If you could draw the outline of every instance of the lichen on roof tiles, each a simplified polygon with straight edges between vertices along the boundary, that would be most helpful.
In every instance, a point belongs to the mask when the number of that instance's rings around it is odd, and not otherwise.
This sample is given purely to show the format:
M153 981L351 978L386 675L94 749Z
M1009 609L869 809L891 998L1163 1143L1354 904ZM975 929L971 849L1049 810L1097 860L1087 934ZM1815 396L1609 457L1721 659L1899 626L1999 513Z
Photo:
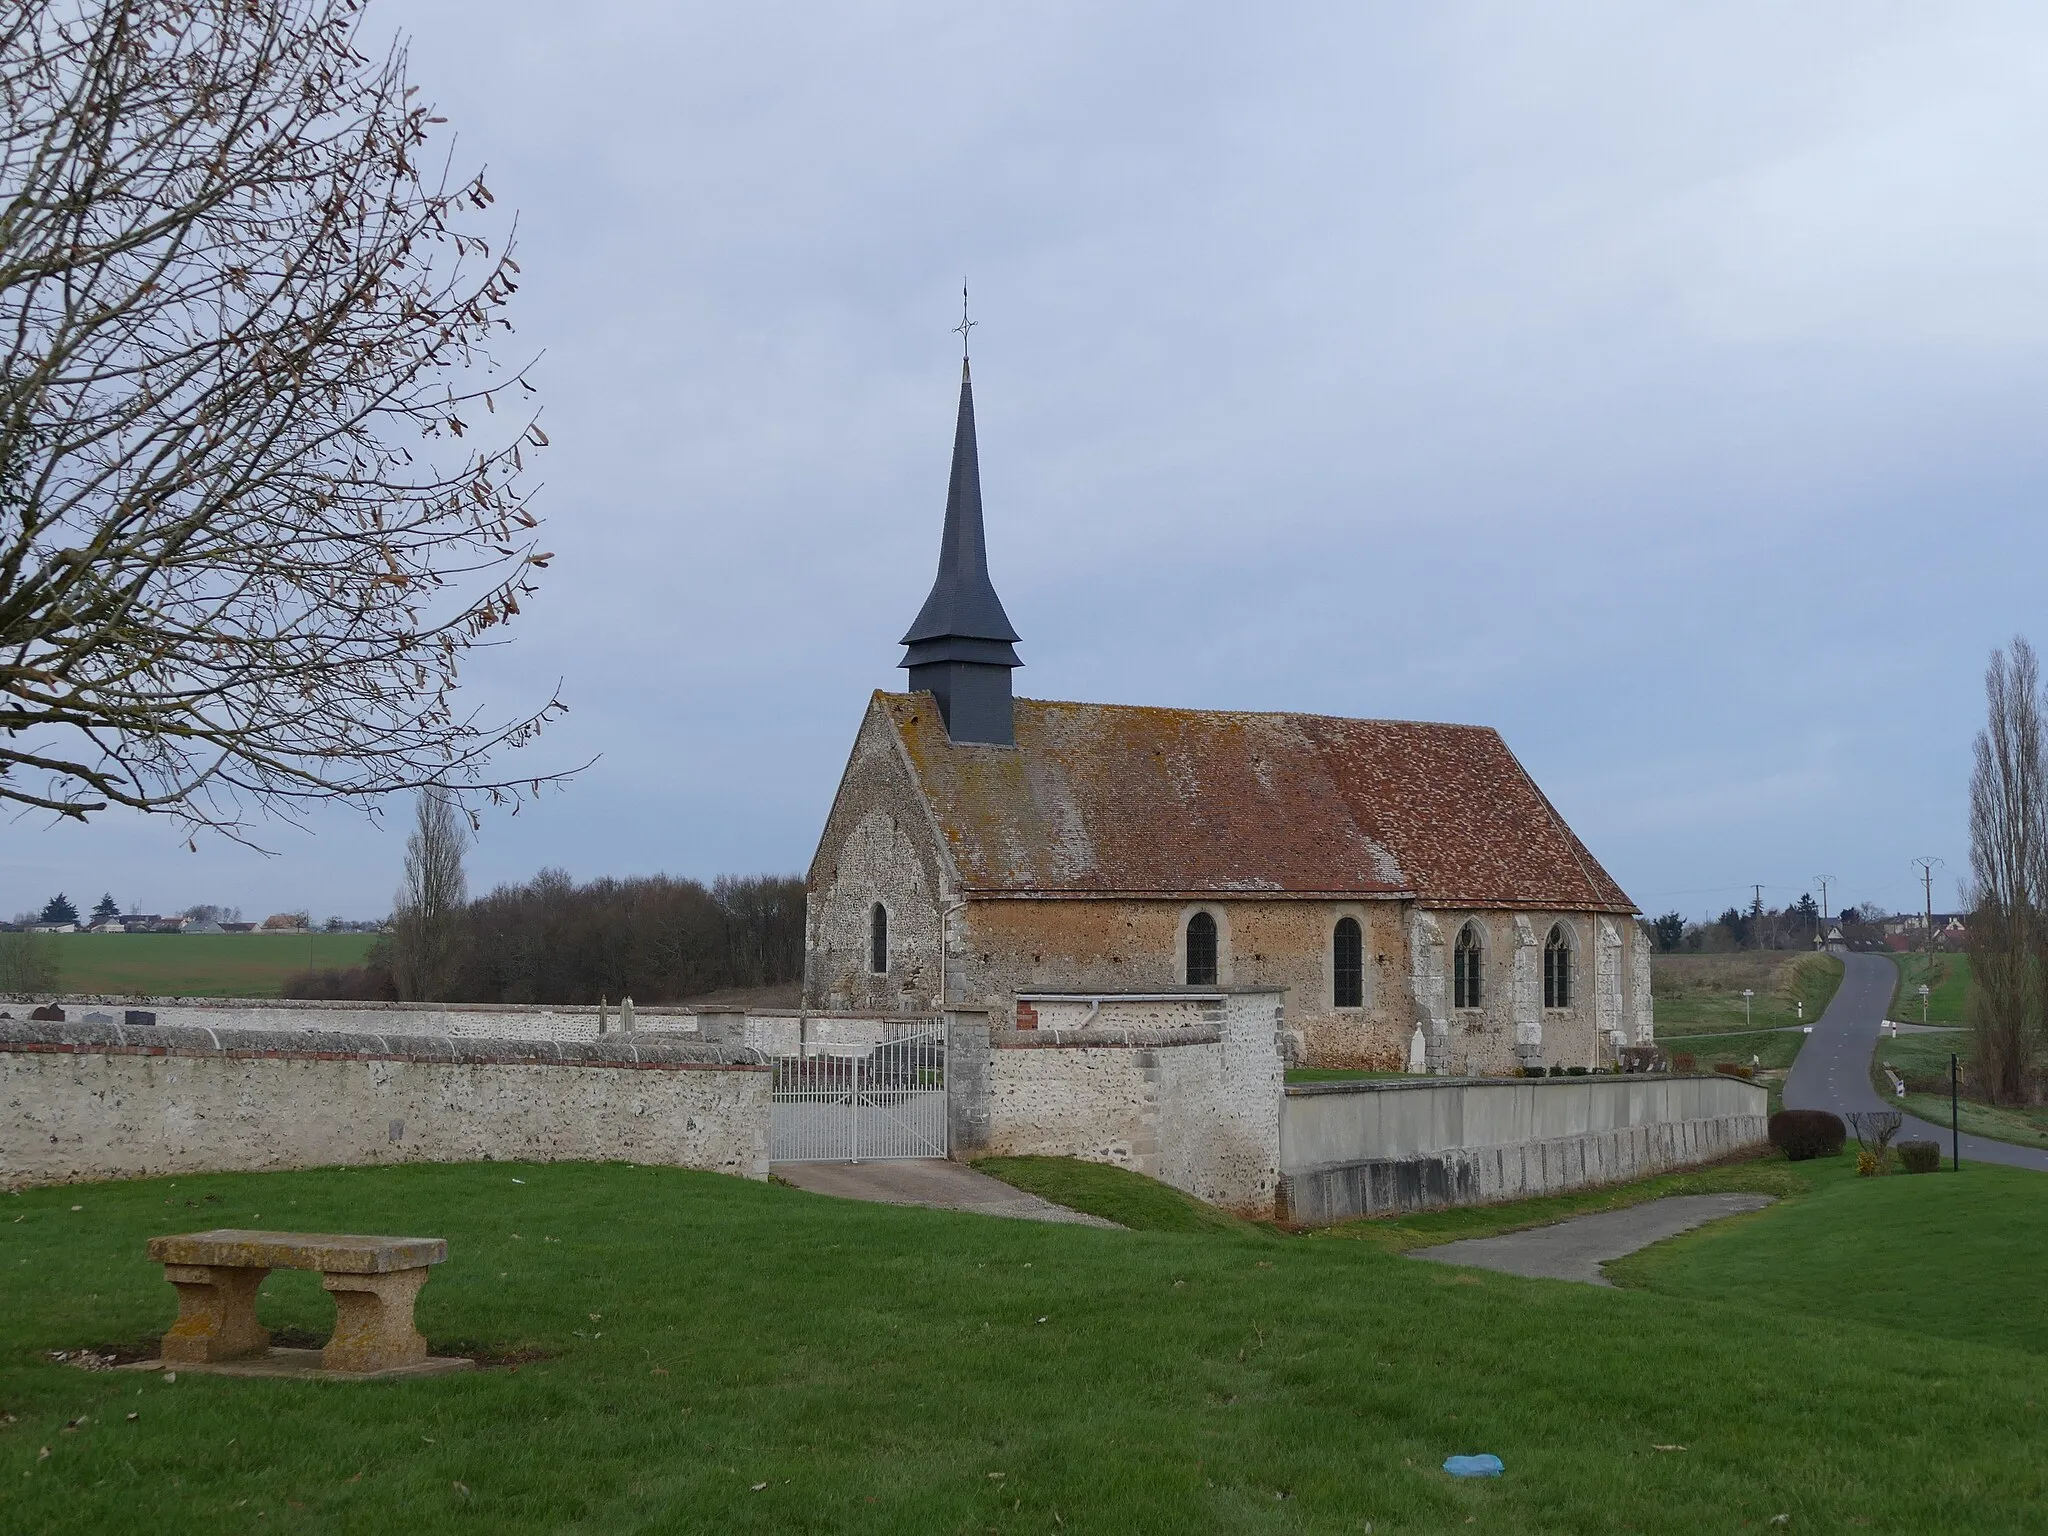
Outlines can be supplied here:
M1496 731L1482 727L1329 717L1016 700L1016 748L953 744L927 695L878 694L968 891L991 894L1279 893L1414 898L1431 905L1636 910L1538 789Z

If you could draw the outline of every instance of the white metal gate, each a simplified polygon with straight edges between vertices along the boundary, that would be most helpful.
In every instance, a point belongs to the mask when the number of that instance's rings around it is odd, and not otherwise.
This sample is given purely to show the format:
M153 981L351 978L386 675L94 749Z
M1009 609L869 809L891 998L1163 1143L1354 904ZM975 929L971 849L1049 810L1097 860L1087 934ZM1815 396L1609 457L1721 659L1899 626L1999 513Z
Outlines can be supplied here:
M943 1030L935 1025L927 1025L862 1051L848 1046L812 1045L799 1054L775 1057L771 1117L771 1162L870 1161L945 1157L948 1151Z

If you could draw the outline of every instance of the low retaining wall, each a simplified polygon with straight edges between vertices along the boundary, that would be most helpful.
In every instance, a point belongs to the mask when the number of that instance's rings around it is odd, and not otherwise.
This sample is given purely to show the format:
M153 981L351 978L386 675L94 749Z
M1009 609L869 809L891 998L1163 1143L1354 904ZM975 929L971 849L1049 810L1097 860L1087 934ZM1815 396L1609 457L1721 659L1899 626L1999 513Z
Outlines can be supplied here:
M1184 1023L1160 1003L1148 1003L1148 1027L1007 1028L1000 1024L965 1032L954 1018L951 1060L956 1146L997 1155L1067 1156L1128 1167L1231 1210L1269 1215L1279 1180L1280 993L1255 992L1187 1002Z
M292 1032L0 1021L0 1184L9 1187L190 1172L255 1171L350 1164L501 1159L536 1161L628 1160L766 1178L771 1072L744 1048L627 1036L585 1043L356 1034L315 1029Z
M1768 1094L1762 1086L1726 1076L1635 1076L1456 1081L1361 1081L1299 1085L1286 1089L1281 1126L1281 1175L1278 1208L1281 1219L1310 1225L1400 1211L1525 1198L1629 1179L1713 1160L1765 1142Z

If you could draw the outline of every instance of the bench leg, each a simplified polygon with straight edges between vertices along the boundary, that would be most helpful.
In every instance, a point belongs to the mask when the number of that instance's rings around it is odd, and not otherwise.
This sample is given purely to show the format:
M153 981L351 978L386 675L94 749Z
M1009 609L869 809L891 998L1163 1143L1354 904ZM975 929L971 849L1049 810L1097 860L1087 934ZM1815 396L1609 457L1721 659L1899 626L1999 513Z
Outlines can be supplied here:
M258 1325L255 1306L258 1289L269 1271L263 1268L166 1264L165 1279L177 1289L180 1306L179 1317L161 1341L161 1356L168 1363L207 1363L264 1354L270 1343L270 1333Z
M328 1273L322 1284L334 1296L337 1312L335 1331L323 1352L322 1366L330 1371L373 1372L427 1359L427 1342L414 1326L414 1303L430 1272L423 1267L380 1274Z

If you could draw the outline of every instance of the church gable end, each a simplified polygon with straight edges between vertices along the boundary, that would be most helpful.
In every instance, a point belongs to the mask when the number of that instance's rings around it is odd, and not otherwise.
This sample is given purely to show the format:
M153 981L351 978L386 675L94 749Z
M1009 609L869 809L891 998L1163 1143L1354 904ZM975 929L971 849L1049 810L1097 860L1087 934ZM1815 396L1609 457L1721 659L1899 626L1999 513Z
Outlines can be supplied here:
M927 808L907 772L895 730L881 710L871 703L845 770L807 879L807 933L804 1002L809 1009L928 1012L938 1007L943 988L942 893L947 881Z

